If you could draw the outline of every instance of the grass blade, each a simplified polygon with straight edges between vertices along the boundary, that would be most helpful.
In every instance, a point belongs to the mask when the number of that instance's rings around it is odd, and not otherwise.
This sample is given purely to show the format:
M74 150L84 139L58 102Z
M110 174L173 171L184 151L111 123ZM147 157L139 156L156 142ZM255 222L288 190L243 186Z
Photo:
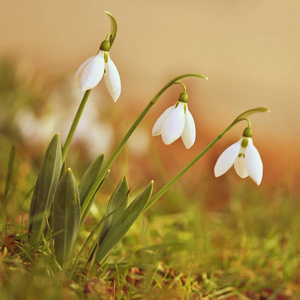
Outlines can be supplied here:
M6 180L5 189L4 194L2 199L2 203L5 208L6 204L9 194L11 190L12 179L13 175L14 162L15 158L15 155L16 149L14 144L11 149L9 161L8 166L8 170Z

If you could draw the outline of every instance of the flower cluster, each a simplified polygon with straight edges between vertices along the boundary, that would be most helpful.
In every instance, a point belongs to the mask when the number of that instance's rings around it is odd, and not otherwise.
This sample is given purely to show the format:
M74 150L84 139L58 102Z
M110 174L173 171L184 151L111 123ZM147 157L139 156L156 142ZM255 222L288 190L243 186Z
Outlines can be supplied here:
M95 87L101 80L103 76L108 90L114 101L117 101L121 92L121 83L119 74L117 69L110 57L109 51L116 34L116 26L113 33L110 33L107 37L101 44L98 53L88 59L80 66L75 75L75 86L80 87L82 91L86 91ZM196 128L194 119L188 108L188 96L185 85L178 81L174 81L171 85L176 83L182 85L185 91L180 94L179 100L172 106L166 109L157 120L152 129L152 135L155 136L161 135L164 144L169 145L181 137L184 145L188 150L194 145L196 137ZM245 178L249 176L253 179L256 184L260 185L263 173L263 165L259 153L253 144L252 137L252 132L249 120L245 117L240 120L247 120L249 124L240 140L229 147L222 153L216 163L214 170L215 177L219 177L225 173L233 166L240 177ZM257 111L268 111L267 109L259 110ZM200 75L197 77L208 78ZM109 16L114 19L112 15L108 13Z

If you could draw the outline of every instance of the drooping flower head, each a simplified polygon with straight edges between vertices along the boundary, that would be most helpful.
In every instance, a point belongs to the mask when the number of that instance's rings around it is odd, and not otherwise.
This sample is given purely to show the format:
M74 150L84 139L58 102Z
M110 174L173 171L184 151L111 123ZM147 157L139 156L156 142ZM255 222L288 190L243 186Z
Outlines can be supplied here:
M121 82L119 74L117 69L110 57L109 52L116 35L117 27L116 22L114 18L110 13L106 12L112 20L113 28L112 33L108 34L105 40L101 44L98 53L85 61L78 69L75 75L74 81L76 87L80 87L82 91L85 91L94 88L101 80L104 75L105 83L110 94L115 102L117 101L120 95L121 91Z
M233 165L237 173L241 178L245 178L250 176L257 185L260 185L262 179L263 173L263 166L261 158L257 149L253 144L252 137L252 131L249 127L244 130L243 136L240 140L229 147L221 154L217 161L214 169L214 173L217 178L227 172Z
M162 135L162 139L165 144L168 145L172 143L180 137L181 137L184 144L188 150L193 145L195 141L196 135L195 123L193 117L188 108L188 103L187 105L188 97L186 90L180 95L179 99L174 106L168 108L164 112L158 119L154 125L152 131L152 136Z

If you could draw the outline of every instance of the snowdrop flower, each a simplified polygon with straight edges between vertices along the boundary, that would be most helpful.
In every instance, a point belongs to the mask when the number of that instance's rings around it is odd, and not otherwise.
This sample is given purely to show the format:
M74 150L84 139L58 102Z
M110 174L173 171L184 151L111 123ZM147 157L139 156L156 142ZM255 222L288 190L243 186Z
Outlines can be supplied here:
M115 102L117 101L120 95L121 89L121 83L119 74L117 69L115 65L109 56L110 44L108 40L104 40L101 45L99 52L95 55L86 60L79 68L76 73L74 79L76 87L80 87L82 91L85 91L94 88L101 80L104 74L105 83L110 94Z
M233 165L237 173L241 178L245 178L250 176L257 185L260 185L262 179L263 171L263 166L261 158L258 151L254 145L251 136L252 136L252 132L251 128L246 128L243 135L244 135L240 140L229 147L221 154L216 163L214 170L215 176L218 177L222 175L228 171Z
M162 135L162 139L165 144L168 145L172 143L180 137L181 137L184 144L188 150L193 145L195 141L196 135L195 123L193 117L188 109L187 100L188 100L188 96L186 92L183 92L180 96L178 102L173 106L166 109L162 115L158 119L154 125L152 131L152 136Z

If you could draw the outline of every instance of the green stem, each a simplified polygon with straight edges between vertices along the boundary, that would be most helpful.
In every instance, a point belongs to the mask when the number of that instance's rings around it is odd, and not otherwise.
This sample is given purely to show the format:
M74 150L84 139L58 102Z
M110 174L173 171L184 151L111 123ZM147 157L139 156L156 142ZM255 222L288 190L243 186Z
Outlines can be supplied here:
M231 128L241 121L247 121L249 125L250 122L248 118L245 117L251 114L259 112L269 112L270 110L266 108L264 108L258 107L260 108L255 108L247 111L238 116L224 131L220 134L205 148L192 160L176 175L164 186L150 199L147 205L144 210L144 212L149 208L163 195L169 190L171 186L181 178L195 163L214 146Z
M144 211L145 211L149 208L163 195L169 190L171 186L181 178L192 166L220 140L235 124L233 123L229 126L219 135L205 148L176 175L165 185L150 199Z
M16 149L15 145L13 145L11 149L9 160L8 169L6 180L5 189L3 197L2 202L5 208L6 204L7 200L10 190L11 192L11 187L12 183L13 173L15 157Z
M190 77L195 77L205 79L209 79L203 75L190 73L188 74L184 74L176 77L168 82L153 98L135 121L117 147L108 161L99 174L95 181L95 182L87 196L88 201L86 201L85 207L82 207L82 211L85 211L89 206L89 202L92 201L94 194L103 178L117 157L136 128L143 119L152 106L153 106L162 94L171 86L177 81L183 78Z
M103 222L112 215L120 208L118 206L118 208L114 210L101 219L89 235L87 239L85 241L83 245L77 255L72 265L70 272L69 278L71 278L77 265L77 263L83 252L89 243L100 228Z
M62 165L65 161L65 159L69 148L73 137L80 119L85 106L89 96L91 90L86 90L79 107L77 111L70 129L63 148L62 153Z
M247 118L243 119L246 121L247 121L248 125L248 128L251 128L251 123L249 119Z
M186 91L186 87L182 82L178 81L173 83L176 84L180 84L183 88L185 93Z

